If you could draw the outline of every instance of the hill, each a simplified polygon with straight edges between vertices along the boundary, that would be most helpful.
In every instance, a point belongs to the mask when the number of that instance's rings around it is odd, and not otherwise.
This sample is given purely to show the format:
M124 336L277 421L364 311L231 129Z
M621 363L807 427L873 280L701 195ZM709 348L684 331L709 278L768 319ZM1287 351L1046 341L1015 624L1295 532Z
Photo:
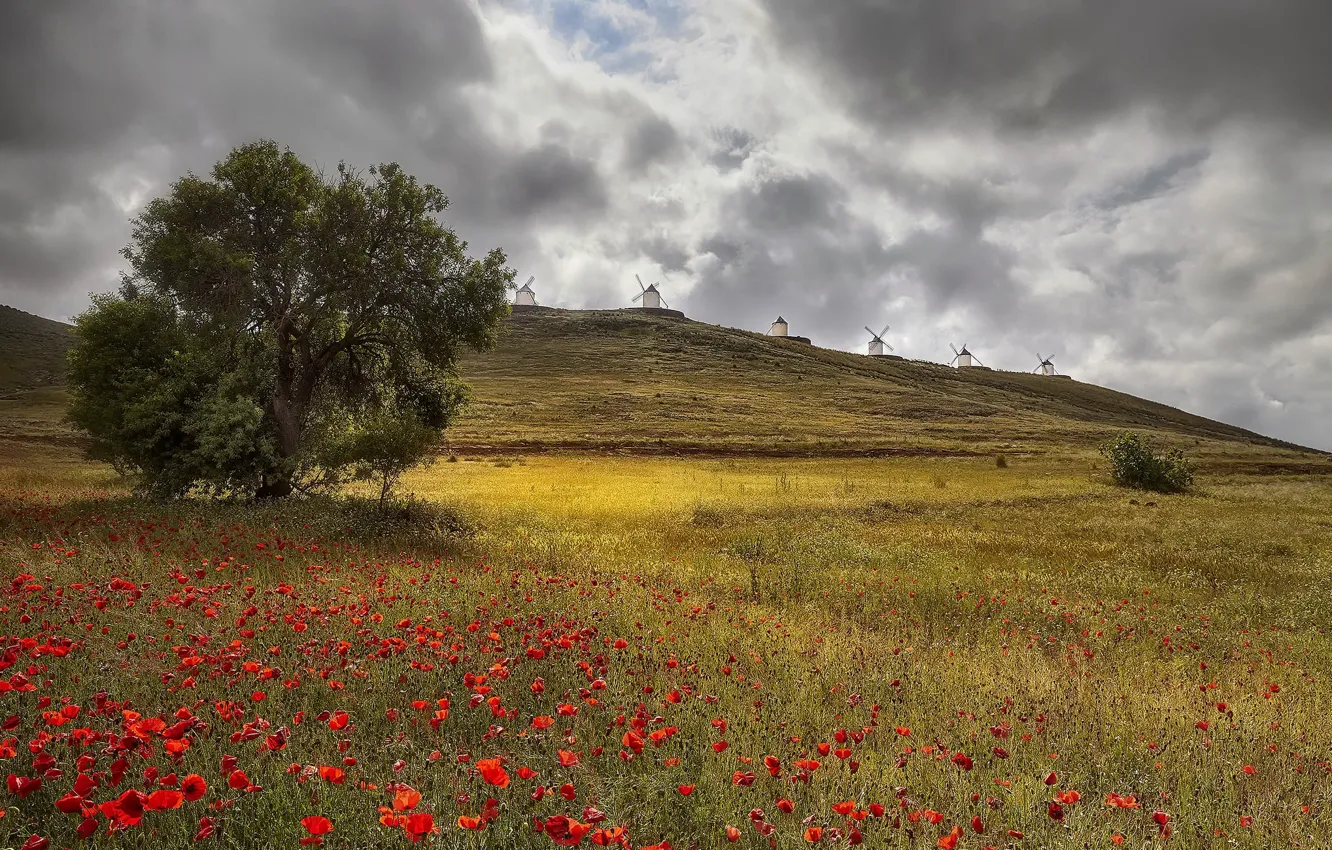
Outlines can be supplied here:
M63 373L66 353L73 342L72 329L69 325L43 318L0 304L0 395L43 387L55 386L63 383Z
M1331 471L1327 456L1137 397L1069 379L981 369L957 370L940 364L861 356L669 316L633 311L578 311L537 308L515 312L505 323L495 350L465 357L461 372L472 388L473 402L448 434L449 450L456 454L529 453L547 451L608 451L634 454L768 456L867 456L1085 452L1123 428L1146 431L1212 466L1262 466L1277 471ZM0 315L0 440L54 445L79 440L61 422L65 401L60 369L73 337L69 326L4 307Z
M938 364L861 356L688 320L626 311L574 311L538 308L515 312L507 322L496 350L466 358L462 371L474 390L473 406L449 433L455 451L571 449L606 449L639 452L783 455L954 454L1091 448L1118 431L1130 428L1151 432L1164 442L1216 454L1303 455L1301 448L1134 396L1069 379L981 369L957 370Z

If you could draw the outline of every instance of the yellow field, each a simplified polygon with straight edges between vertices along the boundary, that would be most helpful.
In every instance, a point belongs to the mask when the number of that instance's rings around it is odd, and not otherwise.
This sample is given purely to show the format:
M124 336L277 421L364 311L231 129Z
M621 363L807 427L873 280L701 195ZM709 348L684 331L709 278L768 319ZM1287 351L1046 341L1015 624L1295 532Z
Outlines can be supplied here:
M339 519L328 502L275 506L147 505L124 498L116 478L57 449L27 446L0 459L0 488L11 495L0 528L0 563L16 581L0 617L6 635L79 640L79 651L21 661L42 666L36 693L0 693L0 714L20 716L10 772L34 775L24 744L39 736L63 773L29 796L10 795L0 831L15 847L35 832L72 847L78 825L92 820L100 847L185 842L211 817L211 841L233 846L294 846L308 816L330 819L329 848L424 842L438 846L726 846L789 847L862 841L869 847L1323 847L1332 845L1332 639L1332 491L1325 477L1203 476L1193 496L1147 496L1109 487L1094 455L995 458L798 460L645 459L587 455L463 458L413 473L403 488L446 509L469 534L452 540ZM106 771L116 748L74 746L33 701L40 695L84 707L77 724L121 737L132 727L120 712L93 712L96 690L148 717L196 716L188 752L172 757L155 731L133 750L125 784L95 788L72 816L55 812L85 750ZM202 800L145 812L134 825L105 800L121 800L147 766L204 777L210 789ZM421 801L394 812L395 782L422 793ZM340 732L313 718L341 709L352 719ZM113 576L135 581L140 600L109 589ZM335 786L317 772L336 765L348 778ZM442 722L426 723L441 698L452 702ZM278 726L287 730L279 752L263 746Z

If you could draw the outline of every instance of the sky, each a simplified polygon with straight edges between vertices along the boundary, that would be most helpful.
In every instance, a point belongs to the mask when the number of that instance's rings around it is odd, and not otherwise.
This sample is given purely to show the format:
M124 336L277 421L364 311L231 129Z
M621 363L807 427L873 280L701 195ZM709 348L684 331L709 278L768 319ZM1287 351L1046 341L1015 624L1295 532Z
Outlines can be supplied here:
M1332 450L1332 133L1332 2L1321 0L378 0L3 0L0 4L0 303L64 321L88 306L89 294L116 288L133 215L187 171L204 174L235 145L270 137L322 169L394 162L449 194L447 221L479 254L500 245L543 305L577 308L630 307L637 273L693 319L764 332L778 314L818 345L864 352L870 325L905 357L946 362L963 342L989 367L1030 371L1043 353L1067 374L1309 446Z

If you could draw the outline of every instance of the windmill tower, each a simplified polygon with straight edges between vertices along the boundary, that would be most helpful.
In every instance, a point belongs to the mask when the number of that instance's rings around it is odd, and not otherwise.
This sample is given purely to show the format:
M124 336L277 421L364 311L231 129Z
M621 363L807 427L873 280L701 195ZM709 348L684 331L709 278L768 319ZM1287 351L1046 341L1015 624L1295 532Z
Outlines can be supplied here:
M534 290L530 287L535 278L533 274L528 280L516 293L514 306L527 307L533 307L537 306Z
M768 333L769 336L784 337L788 337L788 324L780 315L770 326Z
M645 287L637 274L634 275L642 291L632 299L636 302L642 300L641 307L651 309L662 309L664 305L669 310L669 305L665 303L661 297L656 283Z
M968 349L965 342L960 351L956 346L950 344L950 348L956 353L954 358L948 365L955 365L959 368L964 368L984 365Z
M876 334L866 325L865 330L871 335L871 339L868 344L868 356L885 356L884 348L886 347L888 351L894 351L893 347L882 339L883 334L890 329L890 325L885 325L884 329Z
M1044 376L1058 376L1058 373L1052 361L1052 357L1043 357L1041 354L1037 353L1039 364L1033 371L1033 373L1038 373Z

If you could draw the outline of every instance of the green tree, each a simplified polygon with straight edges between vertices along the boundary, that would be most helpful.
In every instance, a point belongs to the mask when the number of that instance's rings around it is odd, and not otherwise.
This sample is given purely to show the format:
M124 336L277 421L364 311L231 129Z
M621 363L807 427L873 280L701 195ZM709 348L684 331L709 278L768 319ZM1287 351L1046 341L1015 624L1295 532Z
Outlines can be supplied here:
M514 277L500 248L477 260L467 256L467 245L437 219L449 206L444 193L387 163L360 173L342 164L327 178L269 140L239 147L213 168L210 180L188 173L134 219L131 243L122 253L130 266L118 295L100 296L77 323L78 342L71 353L72 421L92 436L92 455L139 474L145 489L171 495L200 490L276 497L337 480L374 457L371 434L383 436L400 467L408 449L423 457L464 400L455 365L463 348L482 349L493 344Z

